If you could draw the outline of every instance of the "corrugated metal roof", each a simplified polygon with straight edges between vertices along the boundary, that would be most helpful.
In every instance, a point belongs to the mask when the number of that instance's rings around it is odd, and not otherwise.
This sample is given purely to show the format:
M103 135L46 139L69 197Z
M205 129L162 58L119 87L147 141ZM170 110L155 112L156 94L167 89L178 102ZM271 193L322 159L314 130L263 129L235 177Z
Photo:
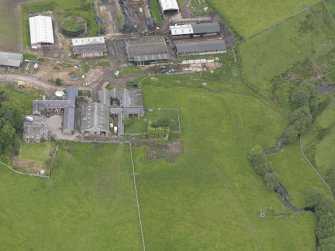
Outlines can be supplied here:
M134 58L134 62L141 62L152 61L161 60L165 60L169 59L169 58L168 54L151 54L153 55L149 55L135 56Z
M172 35L174 36L178 35L182 35L193 34L193 30L192 25L188 24L189 25L176 25L170 26L170 30Z
M218 23L200 23L196 24L192 24L193 33L196 34L203 34L216 33L220 33L221 31L220 27Z
M23 60L23 55L21 54L5 52L0 52L0 65L7 66L15 67L19 67L21 64Z
M109 132L109 107L103 104L101 104L96 102L94 103L85 104L83 108L81 120L81 132L94 132L98 133L103 132Z
M165 11L174 10L179 10L179 6L178 5L177 0L159 0L159 2L163 12Z
M49 16L35 16L29 18L30 36L31 45L37 45L35 44L45 43L54 44L54 39L52 22L52 18Z
M105 53L107 52L107 48L105 44L105 43L101 44L90 44L78 46L74 46L73 48L73 52L76 56L77 55L85 53L101 53L99 52Z
M166 42L164 38L165 37L158 36L155 36L151 37L143 37L138 39L130 40L126 41L126 49L129 61L144 61L162 59L167 59L168 57L168 50Z
M90 45L95 44L93 45L100 44L105 44L105 42L104 37L88 37L86 38L78 38L72 39L72 46L79 46L86 45Z
M64 109L63 124L63 132L68 133L72 133L75 129L75 108L73 107L68 107Z
M176 43L177 53L178 54L183 54L211 52L220 51L226 51L226 46L224 41L222 40L209 40L207 41L192 42L180 43Z

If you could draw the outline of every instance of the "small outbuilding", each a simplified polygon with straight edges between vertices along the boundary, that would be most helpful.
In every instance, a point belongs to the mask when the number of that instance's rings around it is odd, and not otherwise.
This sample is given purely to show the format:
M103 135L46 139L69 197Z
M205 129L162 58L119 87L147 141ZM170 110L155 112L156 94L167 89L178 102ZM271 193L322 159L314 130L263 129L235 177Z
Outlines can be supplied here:
M179 13L179 8L177 0L159 0L159 2L163 15L173 15Z
M15 67L20 67L23 61L23 54L14 53L4 52L0 52L0 66Z
M34 49L40 48L45 45L49 45L54 44L54 35L53 30L52 17L48 16L35 16L29 18L29 22L30 36L31 47Z
M82 58L101 57L107 54L107 49L104 37L89 37L87 38L78 38L72 39L72 47L74 56L77 56Z

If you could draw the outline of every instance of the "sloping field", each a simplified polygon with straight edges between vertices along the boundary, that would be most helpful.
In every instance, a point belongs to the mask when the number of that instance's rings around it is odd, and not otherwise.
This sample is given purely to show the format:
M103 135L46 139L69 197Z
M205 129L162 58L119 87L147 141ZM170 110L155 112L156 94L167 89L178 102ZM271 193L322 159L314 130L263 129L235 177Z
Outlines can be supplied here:
M306 11L294 17L286 22L252 38L241 44L239 48L242 59L242 65L246 80L254 85L258 90L267 95L269 95L271 88L271 79L275 76L284 72L294 64L303 61L309 57L316 57L321 54L325 53L334 47L334 43L329 43L335 36L335 26L323 4L320 3L312 8L310 11Z
M19 12L17 8L18 3L24 2L24 0L0 0L0 14L1 18L0 27L0 51L4 51L19 52L21 47L20 40L20 35L21 37L19 26L20 28L19 21Z
M129 149L127 145L62 144L59 149L56 163L50 180L17 175L10 172L4 167L0 167L0 194L1 198L0 211L0 236L1 250L130 250L141 250L141 243L135 198L131 172L131 164L129 156Z
M257 32L283 19L284 19L298 11L319 1L316 0L284 0L280 1L274 0L259 0L255 1L245 0L210 0L211 3L224 17L237 32L244 37L248 37Z
M273 168L279 175L281 179L282 184L286 187L289 193L291 201L296 207L304 207L305 203L305 199L304 198L306 193L311 187L316 186L322 189L327 193L329 192L326 187L308 164L306 160L302 156L300 151L300 147L297 143L296 145L289 146L277 153L270 155L270 160L272 163Z
M173 84L172 78L159 77L159 82L145 82L145 106L178 107L181 115L181 122L183 130L182 139L185 151L174 163L168 163L162 160L148 162L145 157L146 151L141 148L135 148L135 161L137 169L145 237L148 250L300 250L314 250L315 244L313 215L309 213L295 214L288 216L272 216L268 213L265 220L260 220L259 215L260 211L268 211L270 207L279 214L286 211L276 194L268 191L260 178L256 176L246 158L248 151L256 142L265 145L271 145L284 128L284 121L279 114L258 99L247 94L236 93L242 86L235 84L234 93L226 90L222 91L222 84L213 87L211 83L205 88L195 87L195 83ZM303 200L304 194L299 193L300 199ZM315 175L307 172L308 177ZM285 171L289 172L290 167Z

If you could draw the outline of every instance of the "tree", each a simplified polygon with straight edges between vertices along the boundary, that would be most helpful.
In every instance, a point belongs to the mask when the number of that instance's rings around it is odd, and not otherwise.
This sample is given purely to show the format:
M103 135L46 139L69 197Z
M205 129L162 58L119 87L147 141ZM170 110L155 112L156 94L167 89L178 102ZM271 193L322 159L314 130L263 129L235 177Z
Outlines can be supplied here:
M267 157L265 153L264 152L263 148L259 145L255 145L250 151L248 157L248 158L252 163L253 164L258 164L263 163L267 161Z
M279 175L278 177L277 173L273 172L269 172L265 174L264 179L264 180L266 184L267 188L273 191L277 191L275 190L280 186Z
M299 131L297 131L295 127L293 125L289 125L289 126L286 130L285 135L285 139L287 143L292 143L296 142L299 136Z
M22 130L22 126L23 110L22 106L18 103L14 102L9 102L5 101L2 105L0 109L0 117L2 117L8 121L16 130Z
M0 153L4 153L5 152L13 145L15 138L15 130L11 124L6 120L4 118L0 118Z
M61 86L62 84L62 80L59 78L57 78L55 82L55 83L57 86Z
M305 198L306 206L308 207L315 208L319 206L320 202L324 195L324 193L319 189L314 187L309 191L307 192L306 199Z
M308 89L304 87L298 87L293 90L293 91L290 98L291 104L293 108L294 109L296 109L305 106L309 106L310 97L310 93Z
M316 234L319 240L328 238L333 236L334 234L335 236L335 218L333 214L329 212L328 213L321 215L318 221L316 229Z

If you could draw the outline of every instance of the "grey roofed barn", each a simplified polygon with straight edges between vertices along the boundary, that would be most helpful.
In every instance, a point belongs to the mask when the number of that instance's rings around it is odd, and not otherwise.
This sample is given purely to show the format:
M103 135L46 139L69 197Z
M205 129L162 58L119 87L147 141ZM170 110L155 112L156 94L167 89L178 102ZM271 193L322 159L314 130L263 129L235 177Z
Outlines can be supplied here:
M126 46L126 50L128 58L131 61L139 62L144 61L149 61L164 60L169 59L168 50L166 42L164 37L160 36L146 36L148 37L143 37L135 39L127 40L125 41Z
M110 114L118 116L118 134L120 135L124 134L124 124L123 120L125 116L132 115L143 116L144 114L143 98L143 94L141 90L136 90L118 89L114 88L113 90L109 91L105 88L99 91L99 99L101 103L109 107Z
M192 24L193 34L205 34L216 33L220 33L221 31L220 27L218 23L199 23L197 24Z
M78 38L72 39L73 54L77 55L86 54L103 53L107 53L107 48L105 42L104 37L90 37L86 38Z
M14 53L6 52L0 52L0 65L4 66L15 67L19 67L21 64L23 60L23 54Z
M71 102L68 100L34 100L33 103L33 114L36 115L41 115L41 112L45 109L63 109L70 106Z
M98 133L96 134L105 133L109 133L109 106L99 103L95 102L93 103L89 103L84 105L81 117L81 132L84 133Z
M205 41L190 42L180 43L176 43L177 54L197 54L216 53L222 53L226 52L226 45L224 41L222 40L209 40Z
M89 44L91 45L87 45L77 46L73 47L73 53L76 55L78 55L86 53L107 53L107 48L105 44Z
M64 109L63 124L63 133L68 134L70 134L74 133L75 127L75 108L73 107L67 107Z

